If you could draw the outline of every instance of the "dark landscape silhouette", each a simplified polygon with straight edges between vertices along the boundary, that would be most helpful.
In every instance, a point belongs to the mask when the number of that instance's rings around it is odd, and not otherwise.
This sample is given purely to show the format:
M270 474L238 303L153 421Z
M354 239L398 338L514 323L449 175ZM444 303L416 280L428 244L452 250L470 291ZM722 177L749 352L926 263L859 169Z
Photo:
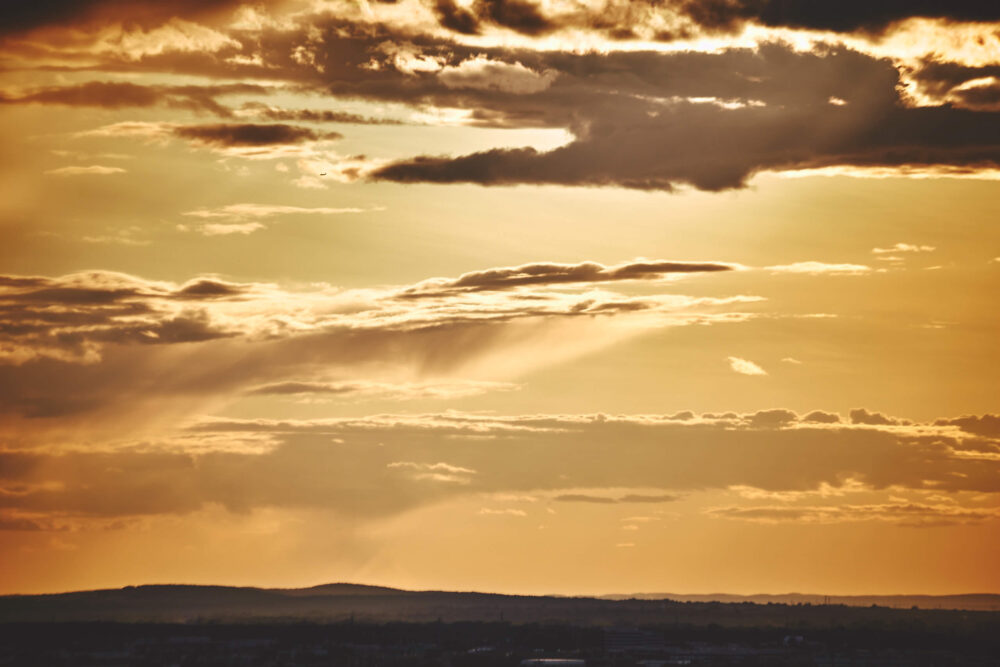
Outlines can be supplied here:
M0 598L0 665L564 665L991 665L1000 651L1000 614L997 595L832 597L797 595L775 596L685 596L691 598L726 598L730 601L667 599L667 594L591 597L505 595L473 592L411 591L375 586L339 583L296 589L177 585L152 585L45 595L8 595Z

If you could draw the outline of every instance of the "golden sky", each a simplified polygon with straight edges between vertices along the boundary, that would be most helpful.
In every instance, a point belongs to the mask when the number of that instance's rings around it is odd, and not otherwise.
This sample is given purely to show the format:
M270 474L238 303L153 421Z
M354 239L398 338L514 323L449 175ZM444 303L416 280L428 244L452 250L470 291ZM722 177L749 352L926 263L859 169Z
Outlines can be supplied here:
M533 593L677 592L874 594L1000 592L1000 31L1000 6L979 2L831 2L759 0L377 0L201 1L43 0L0 9L0 593L30 593L154 583L296 586L344 580L413 588Z

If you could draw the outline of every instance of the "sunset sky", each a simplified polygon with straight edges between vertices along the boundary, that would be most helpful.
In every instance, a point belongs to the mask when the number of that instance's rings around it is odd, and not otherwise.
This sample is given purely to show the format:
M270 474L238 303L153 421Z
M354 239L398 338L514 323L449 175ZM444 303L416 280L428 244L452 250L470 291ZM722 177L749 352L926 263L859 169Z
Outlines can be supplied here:
M36 0L0 8L0 593L36 593L154 583L298 586L344 581L423 589L575 594L646 592L875 594L1000 592L1000 3L964 1L666 0L180 0Z

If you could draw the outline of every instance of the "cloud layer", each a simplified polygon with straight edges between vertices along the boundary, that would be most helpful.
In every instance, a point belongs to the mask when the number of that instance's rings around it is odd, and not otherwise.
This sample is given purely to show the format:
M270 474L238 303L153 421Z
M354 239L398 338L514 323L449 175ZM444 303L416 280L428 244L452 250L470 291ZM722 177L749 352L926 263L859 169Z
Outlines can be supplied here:
M635 297L598 288L605 283L619 281L655 281L671 274L726 270L728 264L640 261L616 266L544 264L497 268L408 286L347 290L322 285L296 290L263 283L237 283L205 276L181 284L147 280L121 273L91 272L58 277L0 276L0 379L3 420L20 424L28 432L70 421L80 428L92 418L108 426L129 421L120 415L128 404L133 417L188 409L213 397L220 400L257 386L289 388L288 382L306 383L318 391L363 377L369 382L418 378L422 376L448 376L460 369L476 368L495 376L490 360L515 352L524 369L566 358L650 328L745 320L744 306L761 300L753 296L695 297L664 292ZM548 339L572 330L580 335L543 354ZM503 365L512 374L522 367L507 361Z
M890 501L883 503L829 502L861 492L1000 493L1000 441L950 425L914 424L907 426L819 422L777 409L768 413L690 416L487 416L457 413L312 420L206 419L160 442L98 451L0 452L0 505L10 520L125 518L153 514L184 514L214 503L240 513L262 507L318 507L359 517L383 516L462 495L530 496L558 503L586 505L675 503L683 494L738 489L743 497L789 497L789 503L718 508L709 512L719 517L764 522L790 521L827 522L880 520L907 524L943 521L976 522L998 518L990 506ZM820 493L827 502L821 506L793 500Z

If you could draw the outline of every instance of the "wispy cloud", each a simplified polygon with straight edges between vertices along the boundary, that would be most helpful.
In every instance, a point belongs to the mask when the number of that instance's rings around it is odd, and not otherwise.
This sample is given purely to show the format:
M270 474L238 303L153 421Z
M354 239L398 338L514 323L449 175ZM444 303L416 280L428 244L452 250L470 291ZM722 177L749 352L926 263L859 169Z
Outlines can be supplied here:
M654 328L746 321L750 316L743 308L762 299L753 296L697 297L673 293L629 295L597 287L609 278L602 271L576 276L568 283L561 268L555 285L541 279L509 289L480 290L446 289L414 299L415 285L344 290L328 285L283 286L265 283L235 283L211 275L183 283L148 280L126 274L96 271L57 277L1 276L0 290L0 411L24 416L47 415L46 428L72 422L80 429L93 418L93 428L119 428L157 420L160 411L182 414L212 400L233 400L249 391L271 394L390 399L455 397L508 386L458 381L475 376L497 383L517 373L567 359ZM163 364L190 363L200 379L195 387L185 374L171 375L152 385L147 376ZM62 383L46 382L43 360L65 364ZM134 402L129 418L114 420L106 410L111 404L120 408ZM345 384L335 379L361 375L366 382ZM40 434L35 422L27 429Z
M552 497L552 500L559 502L585 503L600 504L659 503L672 502L678 500L677 496L669 494L630 494L614 496L575 493L573 494L563 494Z
M794 522L826 524L865 521L887 522L905 526L922 527L983 522L989 520L1000 519L1000 511L993 509L975 509L946 504L896 503L862 505L801 506L779 505L742 507L738 506L714 508L707 511L710 516L760 523L781 523Z
M519 389L520 385L513 383L469 380L395 383L354 380L352 381L326 382L304 381L288 381L264 385L250 390L249 394L258 395L287 396L321 398L371 399L392 400L449 399L472 396L494 391L510 391Z
M261 221L289 216L327 216L362 213L378 209L370 209L354 207L337 208L327 207L306 207L243 203L210 208L200 208L185 212L182 215L202 221L195 229L202 234L209 236L232 234L249 234L268 227ZM187 225L180 225L181 230L187 229Z
M764 268L775 274L784 273L818 275L864 275L873 271L872 267L865 265L846 263L826 263L814 261L805 261L790 264L769 266Z
M111 175L115 174L126 173L126 169L118 167L111 167L99 165L92 165L88 166L67 166L46 171L45 173L50 175L65 176L92 175Z
M741 358L740 357L728 357L730 367L734 372L745 375L756 376L763 376L768 374L765 370L754 362Z
M933 246L927 245L920 245L904 243L901 242L885 248L877 247L872 249L872 254L881 255L903 253L920 253L931 252L937 249Z
M479 513L481 515L508 516L525 517L527 514L524 510L508 508L504 509L480 508Z

